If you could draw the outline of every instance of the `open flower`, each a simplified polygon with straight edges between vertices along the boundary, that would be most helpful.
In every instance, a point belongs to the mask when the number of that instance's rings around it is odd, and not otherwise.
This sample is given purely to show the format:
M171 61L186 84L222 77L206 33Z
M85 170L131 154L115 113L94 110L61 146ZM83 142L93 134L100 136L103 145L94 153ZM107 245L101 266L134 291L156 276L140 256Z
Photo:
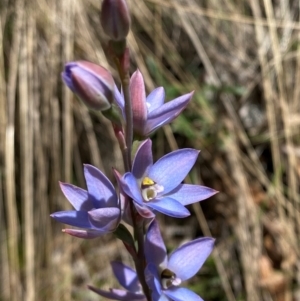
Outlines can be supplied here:
M87 287L91 290L103 297L115 300L130 301L145 301L147 300L142 291L142 289L138 279L137 273L129 267L120 262L112 262L111 264L113 272L118 281L126 290L116 289L110 288L110 290L106 291L90 286Z
M125 193L132 198L139 213L143 216L149 218L149 215L144 216L145 206L148 210L156 210L167 215L180 218L188 216L191 213L183 206L206 199L218 192L205 186L186 184L181 184L193 166L200 151L192 149L183 149L172 152L162 157L154 165L151 148L152 143L150 139L146 139L140 146L137 151L133 161L132 172L128 172L122 177L121 184ZM141 210L143 207L144 211Z
M186 94L164 104L165 94L164 87L159 87L155 89L146 97L145 87L143 77L140 71L138 70L131 75L130 84L130 93L132 105L133 119L133 126L134 132L141 136L146 137L160 127L173 121L182 111L187 105L192 98L193 92ZM115 88L115 99L117 104L120 108L125 119L124 102L123 94L119 92L117 88Z
M118 226L121 216L121 211L119 207L119 201L114 187L107 177L102 172L92 165L84 165L84 171L87 187L87 191L71 184L65 183L60 183L61 190L72 205L75 210L69 211L62 211L51 214L51 217L62 223L81 228L83 229L64 229L64 232L76 237L85 238L94 238L109 232L113 232Z
M196 274L212 251L215 239L206 237L197 239L184 244L173 252L168 259L165 245L164 245L157 222L154 220L149 227L147 232L145 244L145 254L147 262L145 273L147 283L152 292L152 301L166 301L170 300L181 301L203 301L200 297L190 290L179 286L184 281L189 279Z
M114 86L115 84L112 76L108 70L101 66L92 63L87 61L77 61L75 62L70 62L65 65L65 69L62 74L62 78L66 85L81 99L83 103L91 109L103 111L109 109L113 101L114 95Z

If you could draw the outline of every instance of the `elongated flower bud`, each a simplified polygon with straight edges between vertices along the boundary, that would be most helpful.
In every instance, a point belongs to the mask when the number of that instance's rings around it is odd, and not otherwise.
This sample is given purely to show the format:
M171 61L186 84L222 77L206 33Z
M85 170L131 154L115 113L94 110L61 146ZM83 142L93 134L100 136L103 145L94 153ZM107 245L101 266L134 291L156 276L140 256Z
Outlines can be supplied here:
M128 34L130 28L131 20L127 4L125 0L103 0L102 5L100 17L101 24L104 31L112 40L116 41L120 41L125 39Z
M147 112L146 95L144 81L143 77L140 71L138 70L134 72L131 78L130 83L130 92L132 104L133 120L133 127L135 132L142 135L147 119Z
M114 98L114 81L109 71L104 68L100 66L87 61L79 61L75 62L71 62L65 65L65 69L63 73L62 72L62 77L67 86L90 108L96 110L104 111L110 108Z

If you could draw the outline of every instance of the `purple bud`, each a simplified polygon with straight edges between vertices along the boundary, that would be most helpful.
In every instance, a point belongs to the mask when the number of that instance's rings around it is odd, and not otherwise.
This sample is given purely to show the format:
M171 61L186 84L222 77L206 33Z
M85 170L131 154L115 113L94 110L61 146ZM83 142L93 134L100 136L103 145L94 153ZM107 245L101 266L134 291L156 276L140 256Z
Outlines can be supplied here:
M142 74L138 69L136 72L134 72L131 78L130 83L130 92L132 104L133 119L134 131L137 133L142 134L147 120L147 106L146 99L145 86Z
M116 41L120 41L126 38L128 34L130 28L131 20L127 4L125 0L103 0L102 5L100 17L101 24L104 31L112 40Z
M109 71L104 68L100 66L87 61L78 61L76 62L71 62L66 64L64 72L62 74L62 78L65 83L89 108L102 111L106 110L110 108L114 98L114 80Z

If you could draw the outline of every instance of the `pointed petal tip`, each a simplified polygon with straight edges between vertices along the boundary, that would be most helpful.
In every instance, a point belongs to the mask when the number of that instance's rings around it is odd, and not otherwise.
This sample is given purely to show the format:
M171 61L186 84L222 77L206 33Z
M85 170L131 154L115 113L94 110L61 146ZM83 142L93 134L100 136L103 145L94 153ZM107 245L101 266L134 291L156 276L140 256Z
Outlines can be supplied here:
M208 187L205 188L208 188L210 190L209 195L208 197L203 199L204 200L205 200L221 192L219 191L218 191L212 188ZM202 201L201 199L200 201Z
M58 214L62 211L58 211L58 212L51 213L50 216L51 218L55 219L60 215Z
M58 181L58 183L61 189L62 189L63 186L67 184L68 186L69 183L61 181Z
M92 291L96 293L98 293L98 289L95 287L91 285L87 285L87 288Z
M193 96L195 92L195 90L192 91L186 94L189 98L190 101Z
M212 189L212 196L217 194L221 192L220 191Z
M68 184L68 183L60 181L58 181L58 183L60 187L60 188L63 192L63 186L67 184Z
M122 176L120 172L116 169L113 167L112 166L112 170L113 174L118 182L120 181Z
M135 69L137 70L131 75L131 79L136 79L134 80L139 79L143 81L144 81L143 76L139 69Z
M202 200L205 200L219 193L220 191L215 190L211 188L210 189L210 193L208 197ZM202 201L201 199L200 201Z

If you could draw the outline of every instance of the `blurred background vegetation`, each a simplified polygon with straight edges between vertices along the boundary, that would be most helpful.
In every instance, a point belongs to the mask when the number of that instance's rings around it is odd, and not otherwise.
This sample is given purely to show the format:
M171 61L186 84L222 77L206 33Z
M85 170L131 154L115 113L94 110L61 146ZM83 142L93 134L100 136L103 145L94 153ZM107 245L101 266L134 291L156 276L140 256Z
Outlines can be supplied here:
M193 147L201 150L198 162L186 181L194 183L202 183L220 191L218 195L191 208L192 217L177 221L162 216L163 233L170 251L185 240L205 235L216 237L217 243L213 254L194 280L188 284L207 301L239 300L260 301L300 301L300 206L299 187L300 165L299 159L300 89L300 2L293 0L128 0L133 18L133 27L129 37L129 44L132 60L132 73L137 66L144 75L148 91L162 84L167 90L167 100L195 89L193 100L183 114L171 125L159 130L153 137L156 158L178 147ZM110 61L106 59L107 46L98 19L100 4L98 0L0 0L0 276L0 300L20 301L49 300L102 300L86 288L87 283L104 288L116 286L108 262L114 258L131 263L121 244L108 235L101 239L86 241L71 238L61 233L63 226L52 221L49 216L51 212L68 209L69 204L60 191L58 184L59 180L85 187L82 169L82 163L94 164L111 176L111 165L122 171L121 155L108 121L90 114L63 85L60 77L65 61L84 59L104 65L115 74Z

